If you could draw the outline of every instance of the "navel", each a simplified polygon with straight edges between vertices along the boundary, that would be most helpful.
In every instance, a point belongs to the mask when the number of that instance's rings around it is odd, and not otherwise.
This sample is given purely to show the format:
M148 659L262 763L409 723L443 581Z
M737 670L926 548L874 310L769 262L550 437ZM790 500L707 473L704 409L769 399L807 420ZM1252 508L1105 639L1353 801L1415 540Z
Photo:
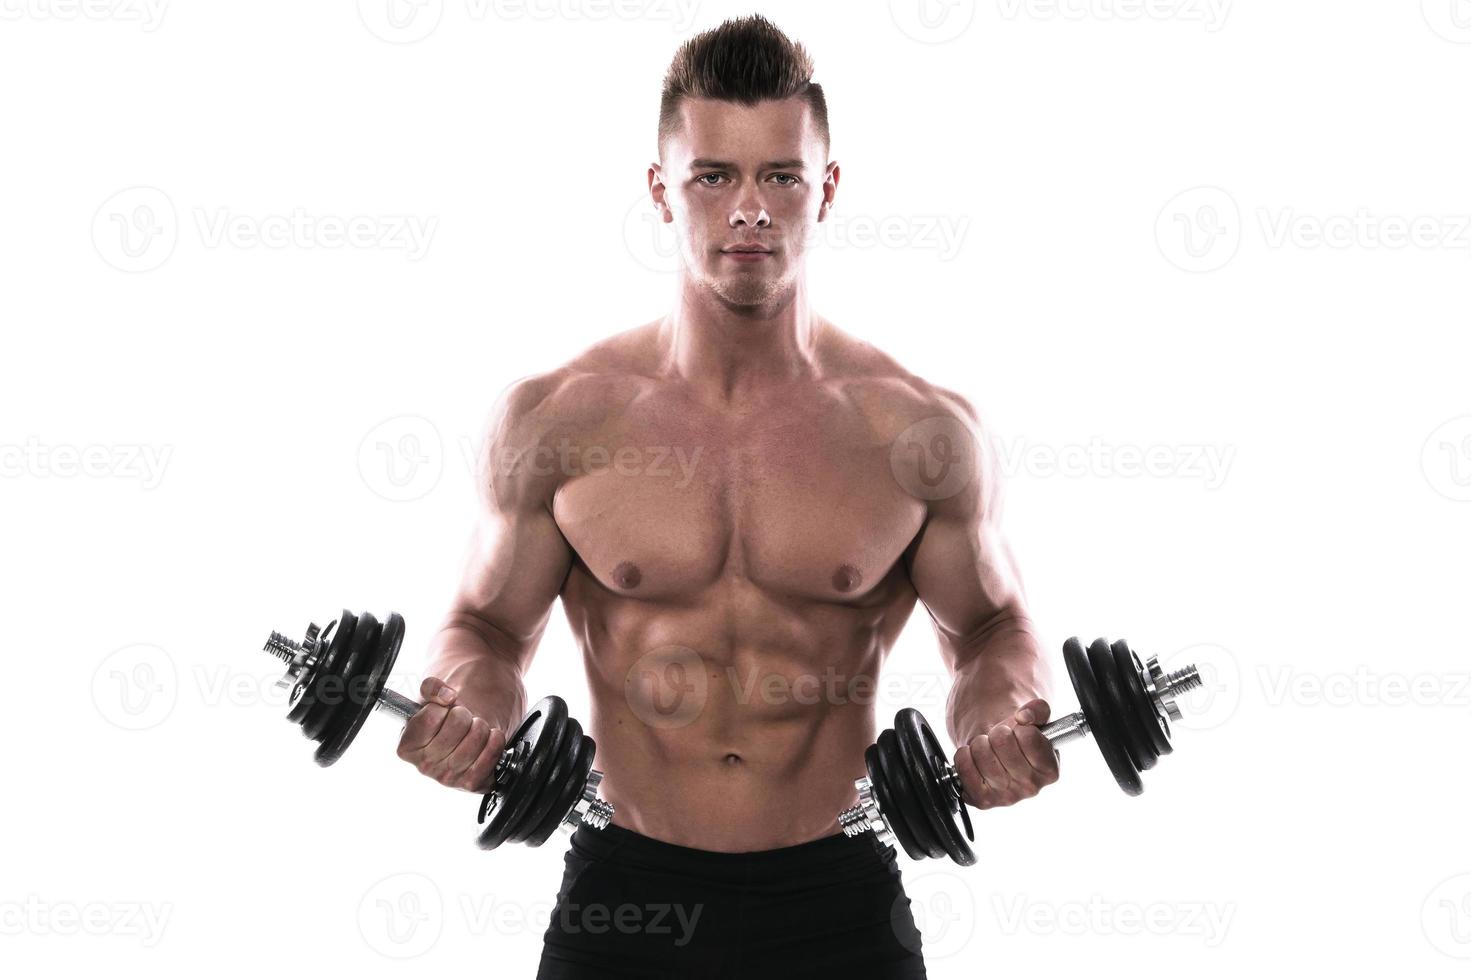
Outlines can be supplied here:
M636 564L630 561L623 561L614 568L612 575L614 581L617 586L624 589L633 589L640 584L642 577L641 572Z
M858 569L853 565L844 563L834 572L832 578L832 584L835 589L841 592L847 592L851 591L861 584L862 576Z

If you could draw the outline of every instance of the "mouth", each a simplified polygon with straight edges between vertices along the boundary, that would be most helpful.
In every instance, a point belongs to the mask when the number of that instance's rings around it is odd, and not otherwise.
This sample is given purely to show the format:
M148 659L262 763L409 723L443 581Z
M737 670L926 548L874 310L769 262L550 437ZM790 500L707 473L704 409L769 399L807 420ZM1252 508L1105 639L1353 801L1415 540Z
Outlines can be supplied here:
M771 253L769 249L759 246L735 246L727 249L722 249L722 253L737 261L755 261L770 257Z

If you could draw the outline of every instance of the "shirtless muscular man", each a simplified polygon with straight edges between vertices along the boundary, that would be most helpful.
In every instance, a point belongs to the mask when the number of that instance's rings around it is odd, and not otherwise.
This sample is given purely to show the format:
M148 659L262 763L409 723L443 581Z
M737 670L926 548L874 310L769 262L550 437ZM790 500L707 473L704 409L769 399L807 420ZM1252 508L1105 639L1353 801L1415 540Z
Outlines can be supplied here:
M834 203L841 170L830 159L826 104L807 52L761 16L731 20L682 44L664 80L656 162L647 171L651 203L676 231L683 259L669 313L597 343L555 370L517 380L497 403L482 445L478 526L453 606L431 644L424 708L404 727L398 755L444 785L483 792L506 738L528 707L523 679L558 596L583 655L604 798L617 808L609 827L575 831L541 961L539 978L815 976L923 977L924 961L891 846L841 835L835 816L850 803L875 733L874 682L917 599L925 605L953 682L945 715L967 804L983 810L1027 799L1058 778L1058 758L1038 729L1048 718L1048 673L1026 611L1020 578L998 526L1001 487L976 413L962 396L927 382L810 308L804 251ZM666 447L668 465L650 466L648 447Z

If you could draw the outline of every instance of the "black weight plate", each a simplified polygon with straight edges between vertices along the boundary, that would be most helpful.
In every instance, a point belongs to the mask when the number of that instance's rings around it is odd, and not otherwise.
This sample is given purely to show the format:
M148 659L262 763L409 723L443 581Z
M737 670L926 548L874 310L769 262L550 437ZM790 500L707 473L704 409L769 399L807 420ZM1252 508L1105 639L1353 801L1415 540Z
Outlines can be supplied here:
M492 849L503 843L508 833L507 808L509 793L513 788L518 774L507 772L495 780L490 792L483 796L478 816L479 823L484 824L489 817L491 823L479 833L477 844L483 849ZM520 743L535 743L546 717L537 704L524 718L507 738L496 766Z
M519 822L517 831L511 839L516 842L523 842L541 831L555 804L565 789L565 780L576 758L583 735L580 722L568 716L563 737L553 749L548 764L536 786L536 793L533 801L524 812Z
M544 781L546 773L555 765L557 754L563 750L568 719L563 705L560 710L540 704L530 713L538 716L539 721L523 739L527 746L518 763L519 772L505 780L492 826L501 821L489 838L499 837L499 843L521 841L530 829L545 791Z
M304 677L299 679L298 689L291 692L293 699L286 719L294 724L298 724L314 701L310 694L312 687L326 660L331 654L331 646L338 634L339 620L332 620L319 635L316 654L317 662Z
M381 624L369 613L360 614L346 657L330 690L330 700L319 694L319 699L330 709L321 721L314 737L322 744L328 743L358 708L353 698L354 691L360 686L371 665L381 634Z
M370 613L364 613L359 616L345 657L339 659L332 675L325 679L317 692L318 703L303 721L302 728L307 737L320 742L325 741L336 720L352 710L348 697L351 678L364 667L374 648L380 631L380 625Z
M897 821L893 809L884 812L911 858L940 857L944 852L924 811L928 801L923 798L923 790L911 779L911 770L906 764L895 728L881 733L876 743L890 797L897 808ZM896 727L901 724L900 718L896 715Z
M503 843L509 831L507 806L510 794L520 774L508 772L496 778L491 791L483 796L478 819L483 825L489 817L491 823L483 829L478 838L478 845L484 849L491 849ZM546 718L539 703L526 714L513 732L507 738L497 765L518 745L526 742L528 747L538 739Z
M587 775L593 766L593 741L583 734L583 725L573 718L565 725L568 732L568 744L561 763L547 776L546 811L524 838L524 843L538 849L553 833L577 800L583 799L583 787L587 786Z
M1110 724L1103 701L1082 646L1077 637L1070 637L1063 645L1065 663L1070 680L1094 739L1117 783L1128 795L1137 795L1143 791L1138 772L1132 765Z
M353 709L350 713L345 713L341 724L335 725L315 754L316 761L323 766L331 765L345 752L376 707L394 665L405 634L405 623L403 617L395 612L390 612L373 646L370 661L358 676L350 680L348 693Z
M308 726L314 728L319 724L321 715L331 709L320 702L331 699L331 686L337 682L328 679L338 675L348 655L357 625L357 617L348 610L344 610L329 646L319 660L305 689L299 706L301 711L297 719L303 730L303 734L310 738Z
M519 742L526 742L528 747L518 762L519 771L504 786L495 788L497 797L489 823L478 837L481 848L490 849L523 832L522 819L535 802L545 772L552 761L552 756L562 743L568 718L565 702L551 694L536 703L506 745L506 751Z
M900 712L895 722L900 746L911 781L920 788L922 808L935 837L948 856L961 865L975 864L975 858L962 835L954 817L955 805L964 806L941 782L941 767L947 760L931 728L918 710L910 708Z
M1145 730L1156 757L1172 752L1168 729L1163 725L1161 716L1144 686L1144 669L1137 656L1125 640L1119 639L1112 644L1113 657L1119 674L1126 688L1126 697Z
M1157 758L1148 733L1128 699L1126 683L1118 670L1111 646L1104 638L1098 638L1088 650L1090 664L1112 718L1122 737L1121 741L1134 766L1141 771L1151 769Z
M924 855L913 847L913 835L904 824L895 796L888 784L885 772L885 762L878 740L864 751L865 766L868 772L872 795L888 826L900 844L911 858L919 858ZM883 732L878 739L883 740Z
M945 787L939 781L942 770L948 767L953 771L953 765L930 727L925 723L923 732L936 776L934 787L941 799L943 807L942 813L958 814L963 824L965 836L962 840L952 818L946 824L954 846L950 851L952 859L964 866L974 864L975 858L967 843L974 841L974 833L963 796L957 794L964 793L956 771L955 776L954 790Z
M527 842L534 848L538 848L546 842L566 816L583 796L583 790L587 788L587 778L593 769L593 760L597 753L597 743L588 737L583 736L583 747L578 751L577 760L572 767L572 776L566 783L566 795L559 799L553 812L560 814L557 820L548 826L546 833L540 834Z
M896 720L896 733L901 754L911 782L920 791L919 800L923 814L936 841L952 858L963 863L963 852L956 849L956 845L963 849L964 841L959 838L959 830L953 818L952 799L940 781L941 772L933 758L941 752L925 719L916 709L904 709Z

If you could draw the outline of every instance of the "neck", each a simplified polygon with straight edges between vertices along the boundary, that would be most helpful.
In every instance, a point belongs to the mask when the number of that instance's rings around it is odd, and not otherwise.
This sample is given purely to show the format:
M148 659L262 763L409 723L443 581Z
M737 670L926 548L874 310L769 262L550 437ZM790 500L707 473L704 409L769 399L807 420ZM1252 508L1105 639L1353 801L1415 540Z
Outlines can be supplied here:
M727 402L739 394L756 392L815 373L815 351L824 321L809 308L805 283L800 277L780 300L764 306L734 307L708 289L681 277L672 311L660 322L659 335L667 371Z

